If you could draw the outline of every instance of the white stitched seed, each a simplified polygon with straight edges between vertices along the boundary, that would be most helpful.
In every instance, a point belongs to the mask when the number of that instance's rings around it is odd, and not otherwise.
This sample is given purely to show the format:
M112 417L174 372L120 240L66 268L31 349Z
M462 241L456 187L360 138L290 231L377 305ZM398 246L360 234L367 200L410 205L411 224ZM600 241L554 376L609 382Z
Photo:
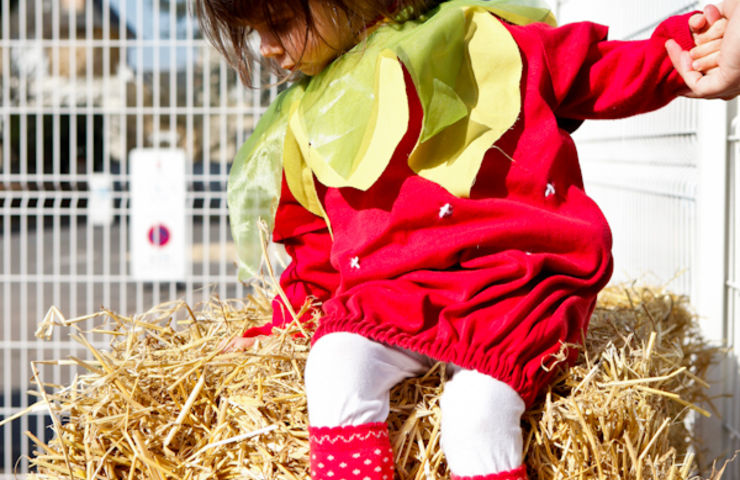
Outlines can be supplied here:
M546 189L545 193L545 197L548 197L555 194L556 192L554 185L552 183L548 183Z
M355 256L356 257L351 258L350 263L350 267L354 269L360 269L360 262L359 257Z
M446 203L440 208L439 213L439 218L444 218L452 215L453 211L453 207L450 203Z

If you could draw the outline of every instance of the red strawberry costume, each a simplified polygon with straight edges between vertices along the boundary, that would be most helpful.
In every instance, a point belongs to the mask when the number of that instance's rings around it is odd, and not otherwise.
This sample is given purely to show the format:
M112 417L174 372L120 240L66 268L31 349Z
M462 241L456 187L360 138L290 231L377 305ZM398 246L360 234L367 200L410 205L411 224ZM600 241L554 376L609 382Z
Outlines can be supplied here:
M299 150L313 176L313 185L295 183L288 171L283 177L280 201L275 218L274 241L284 243L292 259L280 282L295 309L311 295L321 302L322 317L313 341L333 332L348 332L489 375L511 386L528 405L551 379L553 372L542 367L553 364L568 344L580 343L600 289L608 282L612 269L610 229L600 210L584 191L576 150L569 133L584 119L624 117L657 109L675 98L684 85L667 56L664 41L673 38L686 49L694 45L685 15L663 21L649 40L629 42L607 41L607 28L586 22L555 28L542 23L516 25L495 19L515 42L521 62L518 84L519 107L511 124L501 132L472 166L472 183L462 194L445 184L444 175L423 174L453 157L462 147L453 144L454 134L430 144L426 121L435 113L417 79L416 65L399 54L408 113L406 127L376 179L367 185L339 184L312 163L307 152L316 146L293 132ZM277 299L273 323L244 333L248 336L267 333L291 319ZM450 132L467 121L468 139L483 138L473 128L475 113L446 127ZM525 478L525 473L515 471L485 478ZM496 45L490 45L490 55L496 56ZM478 108L497 109L495 103Z

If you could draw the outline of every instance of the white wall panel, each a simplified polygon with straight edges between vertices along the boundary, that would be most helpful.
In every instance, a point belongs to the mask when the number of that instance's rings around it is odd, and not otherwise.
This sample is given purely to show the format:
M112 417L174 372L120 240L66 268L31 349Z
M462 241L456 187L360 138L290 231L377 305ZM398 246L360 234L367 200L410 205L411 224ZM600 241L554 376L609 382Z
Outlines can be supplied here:
M728 451L740 451L740 229L740 115L738 115L738 103L736 99L733 106L732 113L734 118L730 132L729 152L728 215L728 248L727 271L727 320L724 324L724 332L727 344L730 349L730 360L721 366L718 376L723 380L722 393L726 395L721 401L724 418L722 435L726 438L726 447ZM740 466L736 466L735 478L740 478Z
M605 162L601 163L591 162L588 166L587 189L589 194L598 201L612 228L614 236L615 271L612 281L617 283L638 280L651 285L665 285L677 292L689 293L692 287L696 226L695 169L691 167L666 167L633 163L628 165Z
M696 272L698 162L699 158L699 114L696 100L679 99L658 111L623 120L586 122L574 135L578 146L587 191L600 205L611 225L614 234L615 282L638 279L660 284L670 283L671 288L681 293L694 294L696 285L692 279ZM659 20L667 15L690 8L686 2L670 1L616 3L612 2L571 0L561 4L561 22L584 18L592 14L599 20L608 20L615 38L629 38L647 35Z
M737 189L740 182L734 160L728 173L727 139L728 105L724 103L680 99L656 112L624 120L586 123L575 135L580 154L586 189L602 208L614 231L615 282L637 279L650 284L667 284L671 290L690 295L700 314L700 322L707 338L731 347L737 345L740 327L740 271L737 260L739 214ZM700 3L681 0L626 0L618 2L602 0L567 0L559 2L560 22L590 20L609 25L611 39L644 39L664 17L696 9ZM740 449L740 381L737 352L735 348L728 359L713 372L715 403L721 414L707 421L699 419L697 430L709 451L704 460ZM726 471L726 480L740 480L740 466L736 462ZM738 156L737 131L731 145L734 158Z
M674 14L694 9L699 2L683 0L621 0L617 2L613 1L591 0L560 0L559 5L559 19L560 23L588 20L610 26L610 38L617 39L637 38L647 36L660 20Z

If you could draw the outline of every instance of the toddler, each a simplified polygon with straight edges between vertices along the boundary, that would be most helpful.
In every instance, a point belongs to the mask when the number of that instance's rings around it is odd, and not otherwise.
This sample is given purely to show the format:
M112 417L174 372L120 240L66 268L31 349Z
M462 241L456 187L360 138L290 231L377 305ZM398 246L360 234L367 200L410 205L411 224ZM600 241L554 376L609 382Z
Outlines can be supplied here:
M680 95L732 98L740 87L739 0L697 13L672 17L661 23L647 41L607 41L607 28L587 22L556 27L551 13L534 1L434 0L193 0L204 32L248 83L255 54L250 48L250 33L260 36L259 54L290 73L295 83L272 104L233 163L228 192L232 229L239 249L254 247L248 239L253 225L247 207L256 188L279 194L272 239L284 244L292 260L280 278L284 295L275 300L273 323L249 330L225 349L246 349L256 337L288 323L308 298L321 315L305 370L312 479L391 480L394 475L393 459L385 421L389 411L389 390L403 379L424 373L435 361L447 362L448 378L441 399L441 443L453 478L524 480L520 416L552 379L557 362L574 360L577 352L568 346L581 342L598 294L612 273L611 234L601 211L585 192L571 134L584 119L623 117L657 109Z

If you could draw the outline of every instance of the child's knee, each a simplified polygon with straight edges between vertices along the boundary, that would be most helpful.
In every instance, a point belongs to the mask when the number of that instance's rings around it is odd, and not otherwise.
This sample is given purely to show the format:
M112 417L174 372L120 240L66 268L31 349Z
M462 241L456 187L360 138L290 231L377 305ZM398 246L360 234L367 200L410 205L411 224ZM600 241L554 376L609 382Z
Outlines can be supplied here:
M367 344L368 340L353 334L341 333L327 334L317 341L309 353L305 373L305 382L310 424L317 426L338 426L355 425L363 423L384 421L388 413L387 399L388 393L373 375L373 355Z
M357 345L356 339L351 334L336 333L325 336L318 340L312 348L309 354L305 370L305 379L308 396L315 391L332 391L340 395L344 392L348 394L355 392L362 387L363 381L362 377L367 368L364 364L370 362L361 345Z
M505 429L518 429L521 416L524 412L524 404L520 396L508 385L489 376L470 370L459 369L446 385L440 401L443 422L456 430L461 427L471 433L479 432L483 433Z
M458 475L466 475L492 473L514 469L520 465L522 460L522 435L520 422L525 406L519 395L509 386L486 375L473 371L460 369L455 372L451 380L445 385L445 389L440 399L441 415L441 441L451 469Z

